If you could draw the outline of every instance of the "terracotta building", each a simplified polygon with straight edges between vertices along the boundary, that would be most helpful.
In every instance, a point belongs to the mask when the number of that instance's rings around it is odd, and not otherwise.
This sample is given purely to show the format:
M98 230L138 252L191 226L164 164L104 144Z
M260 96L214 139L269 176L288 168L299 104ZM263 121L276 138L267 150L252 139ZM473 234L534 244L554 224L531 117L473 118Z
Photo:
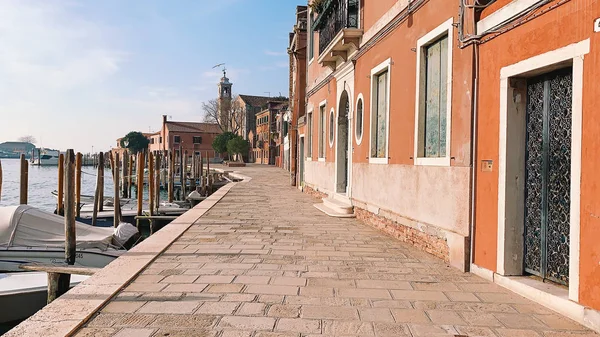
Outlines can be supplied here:
M304 190L325 197L325 203L319 207L330 214L335 214L337 209L353 209L358 218L403 240L408 241L464 270L469 266L469 246L472 83L472 47L463 50L457 45L458 33L454 23L458 21L457 1L441 0L419 1L380 0L376 1L336 0L324 2L325 6L319 14L309 10L306 124L300 131L300 144L304 143Z
M237 134L242 136L245 139L249 139L249 133L256 130L256 115L266 109L267 103L271 101L278 102L284 102L288 99L284 97L272 97L245 95L239 94L233 104L239 111L240 117L236 118L241 124L238 129Z
M178 157L180 150L186 153L191 157L193 153L200 154L207 156L212 160L220 160L220 154L216 154L212 148L212 143L216 136L222 132L218 124L191 122L168 121L166 115L162 115L162 126L159 132L151 133L143 133L149 140L148 150L154 152L168 150L172 150ZM117 141L117 147L111 151L118 152L122 155L124 149L121 148L120 143L121 137Z
M307 16L308 10L307 6L297 6L296 11L296 21L292 32L289 34L290 42L288 50L290 69L289 118L288 116L289 130L286 140L289 148L289 159L290 181L292 186L301 185L303 172L299 169L304 166L303 160L297 159L304 157L298 153L304 153L304 150L299 148L303 145L304 138L301 139L298 132L301 122L303 123L306 111L305 106L306 91L307 33Z
M325 200L316 206L330 215L341 216L351 214L401 240L407 241L465 271L470 270L600 332L600 248L595 239L600 235L599 148L600 117L595 116L598 93L595 76L600 74L600 0L380 0L376 1L334 0L320 2L319 13L308 12L306 118L299 118L299 181L302 189Z
M599 246L600 228L600 176L597 172L600 168L598 94L597 79L600 73L600 0L555 1L498 0L481 9L473 16L479 20L466 23L465 40L475 42L478 79L476 95L476 195L474 231L474 258L472 271L510 288L588 326L600 327L600 283Z
M281 146L280 134L278 131L278 119L282 112L288 105L277 101L275 102L267 102L265 109L255 115L255 132L250 133L254 138L251 144L255 145L251 149L251 161L261 164L274 165L279 162L280 154L280 144Z

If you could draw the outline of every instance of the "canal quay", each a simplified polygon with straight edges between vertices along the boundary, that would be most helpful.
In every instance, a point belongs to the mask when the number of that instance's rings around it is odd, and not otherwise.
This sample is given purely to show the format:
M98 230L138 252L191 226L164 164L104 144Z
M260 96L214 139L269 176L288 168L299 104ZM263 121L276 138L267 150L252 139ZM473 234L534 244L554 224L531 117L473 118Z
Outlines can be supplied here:
M205 200L13 329L5 336L186 336L247 337L286 336L543 336L550 337L595 335L592 331L533 302L472 274L462 272L406 243L401 242L354 219L328 217L312 206L319 200L289 186L289 174L279 168L249 165L232 173L243 181L225 185Z

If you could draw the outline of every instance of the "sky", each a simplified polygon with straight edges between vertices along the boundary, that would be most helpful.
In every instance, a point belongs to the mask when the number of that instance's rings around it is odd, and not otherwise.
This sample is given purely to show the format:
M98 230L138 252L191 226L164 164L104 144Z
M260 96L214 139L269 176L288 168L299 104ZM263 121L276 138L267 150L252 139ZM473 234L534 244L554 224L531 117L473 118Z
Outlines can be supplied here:
M64 150L70 148L83 153L108 149L129 131L159 131L163 114L180 121L203 121L201 103L217 97L217 84L223 72L213 65L225 63L228 77L233 84L233 93L269 96L288 95L288 57L286 51L290 32L295 22L295 6L307 2L303 0L64 0L0 0L0 143L31 134L37 139L36 145Z

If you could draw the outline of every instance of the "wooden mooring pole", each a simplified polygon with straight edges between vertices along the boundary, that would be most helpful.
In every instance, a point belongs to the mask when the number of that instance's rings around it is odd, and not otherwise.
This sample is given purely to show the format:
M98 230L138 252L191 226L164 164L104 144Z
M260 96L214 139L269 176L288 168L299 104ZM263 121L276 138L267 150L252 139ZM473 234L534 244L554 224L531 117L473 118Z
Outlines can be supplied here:
M137 190L137 215L140 216L142 215L143 190L144 180L144 166L145 160L143 151L139 151L137 155L137 166L136 170L137 182L136 186Z
M20 159L20 204L25 205L27 204L28 198L28 163L25 158L25 154L21 154Z
M113 164L113 171L114 193L114 207L113 224L116 229L120 223L120 183L119 176L120 172L119 171L120 167L119 153L116 151L115 156L113 161L111 157L111 161Z
M97 218L99 207L99 205L103 204L103 200L99 198L101 194L99 189L103 189L102 182L102 175L105 168L101 165L97 165L97 176L95 193L94 198L94 203L92 219L92 226L95 226L97 222ZM98 160L103 162L104 158L103 154L101 151L98 155Z
M57 208L57 214L63 216L64 214L64 174L65 176L64 169L64 154L60 153L59 155L58 168L58 185Z
M124 149L123 157L121 158L122 162L122 176L121 178L122 182L121 183L122 195L123 199L128 197L127 193L128 189L128 182L127 178L128 168L128 159L127 161L128 155L128 151Z
M149 200L149 211L151 216L155 215L154 208L154 202L155 198L154 191L155 186L154 184L155 180L154 161L154 156L153 152L150 151L148 156L149 170L148 196Z
M184 156L182 147L180 145L179 156L180 186L180 193L179 200L183 200L185 178L184 161Z
M73 149L67 150L65 161L63 163L65 194L64 222L65 224L65 260L68 265L74 265L76 254L75 202L75 157ZM48 290L47 303L49 303L68 291L70 284L70 274L64 274L60 273L48 272ZM66 165L66 171L64 168ZM61 154L59 158L63 155Z
M154 191L155 195L155 214L159 214L160 200L160 196L161 168L161 157L160 152L157 152L155 160L156 164L155 165L156 170L155 187Z
M128 164L127 184L128 189L127 190L127 198L132 198L132 185L133 165L133 158L132 154L127 156Z
M106 154L105 154L101 152L99 155L98 162L99 170L98 168L100 186L99 189L99 200L98 209L101 213L104 209L104 191L105 181L104 177L105 173L105 168Z
M82 174L82 154L78 152L76 155L75 162L75 166L76 172L75 170L76 191L75 198L76 212L76 216L79 217L80 215L81 194Z
M168 202L171 203L173 202L174 186L174 156L173 151L169 150L168 155L169 160L168 165Z

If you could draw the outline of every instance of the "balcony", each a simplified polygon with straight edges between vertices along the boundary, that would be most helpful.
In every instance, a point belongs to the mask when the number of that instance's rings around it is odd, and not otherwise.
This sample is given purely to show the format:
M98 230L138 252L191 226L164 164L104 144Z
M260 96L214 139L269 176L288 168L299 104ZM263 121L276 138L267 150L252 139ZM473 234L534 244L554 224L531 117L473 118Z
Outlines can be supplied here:
M321 65L330 67L334 71L336 68L338 61L346 62L349 54L360 47L360 40L363 34L363 30L359 28L359 17L358 13L359 9L358 0L327 0L322 11L315 21L315 29L319 34L319 56L318 61Z

